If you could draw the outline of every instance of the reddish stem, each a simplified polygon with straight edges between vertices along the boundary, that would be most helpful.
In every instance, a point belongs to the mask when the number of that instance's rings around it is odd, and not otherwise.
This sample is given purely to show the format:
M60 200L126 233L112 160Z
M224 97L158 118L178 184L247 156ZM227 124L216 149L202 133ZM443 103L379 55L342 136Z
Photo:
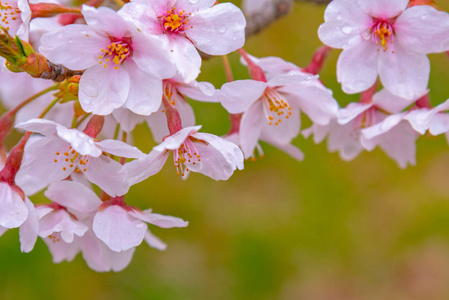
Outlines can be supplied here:
M323 66L325 61L329 54L331 49L329 46L324 45L317 49L313 56L311 63L305 68L301 71L308 73L316 75L319 74Z
M254 63L244 50L241 48L237 50L241 53L241 54L245 60L247 62L250 75L250 77L254 80L260 81L267 82L265 75L262 69Z

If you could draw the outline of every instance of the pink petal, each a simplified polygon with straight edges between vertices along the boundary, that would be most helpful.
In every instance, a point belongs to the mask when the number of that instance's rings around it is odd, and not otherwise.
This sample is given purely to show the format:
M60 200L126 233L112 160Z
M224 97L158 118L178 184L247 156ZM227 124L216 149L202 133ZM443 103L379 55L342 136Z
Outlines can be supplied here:
M240 127L240 132L241 148L244 154L245 158L250 158L265 126L269 126L265 117L263 112L262 101L256 101L249 109L248 111L243 114Z
M95 29L96 31L108 36L120 38L124 37L131 36L130 28L127 22L114 10L110 8L102 6L103 7L96 8L86 5L82 5L82 13L86 22L90 27ZM110 42L105 45L107 45L111 42Z
M81 246L83 257L90 268L96 271L101 272L113 271L117 272L123 270L130 262L134 253L135 247L125 251L117 252L113 251L108 247L100 240L96 237L93 231L89 230L81 240Z
M332 91L321 85L304 83L305 84L298 84L281 87L278 91L288 94L288 98L291 104L295 101L297 106L315 123L322 125L328 124L331 120L337 116L338 108L338 103L332 96Z
M163 36L146 35L139 33L133 34L133 54L132 59L141 70L155 78L160 79L172 78L177 71L171 61L167 50L169 41L166 36L162 35Z
M129 163L126 163L120 173L124 179L126 185L129 187L137 183L142 181L151 176L154 175L160 171L164 165L169 155L156 151L152 150L146 158L135 160Z
M129 158L144 158L145 156L138 148L130 145L121 141L109 139L108 140L104 140L96 143L104 152L112 154L116 156L124 157Z
M142 71L133 63L129 63L127 66L130 78L130 88L128 96L124 106L136 114L147 116L157 111L161 105L162 99L162 80L152 76Z
M243 47L245 40L245 31L246 21L241 9L230 3L220 3L208 9L205 9L193 14L189 20L189 25L194 27L188 29L186 33L187 37L191 40L198 49L208 54L215 55L224 55Z
M85 215L90 214L97 211L102 202L94 192L80 183L71 181L59 181L51 184L45 192L45 196L54 202L66 207L77 215L80 213Z
M137 212L131 212L131 215L144 221L162 228L184 227L188 227L188 222L185 221L179 218L171 216L167 216L159 214L152 213L151 209L143 211L143 213Z
M112 114L114 118L120 125L120 129L124 131L129 132L133 131L137 125L143 122L144 118L144 116L140 115L138 115L134 113L128 109L121 107L123 108L118 108L113 111Z
M0 182L0 226L8 228L15 228L21 226L26 220L28 216L28 210L27 206L21 196L10 187L10 185L4 182Z
M357 5L354 0L334 0L326 8L324 17L326 21L318 28L318 34L321 41L325 44L335 48L343 48L345 49L353 47L357 45L362 41L361 34L371 26L372 22L372 18Z
M394 43L394 54L390 51L380 51L379 62L379 73L381 81L384 87L397 96L410 100L416 99L426 93L430 71L430 62L426 55L413 52L403 49L398 43Z
M412 51L422 53L422 54L443 52L449 50L449 14L443 11L439 11L432 7L427 5L416 5L406 10L399 16L394 25L396 38L403 48Z
M25 122L20 122L14 127L18 128L33 132L39 133L46 136L51 135L49 136L56 134L56 128L60 126L62 126L52 121L44 119L32 119Z
M144 238L147 229L147 225L141 221L133 217L124 209L116 205L111 205L98 212L94 217L92 229L97 237L101 240L112 250L118 252L125 251L141 244Z
M116 70L110 67L104 68L101 64L86 70L80 80L79 97L80 104L85 111L100 115L106 115L111 113L115 109L122 106L128 97L130 85L130 80L128 72L121 66Z
M167 246L165 243L156 236L153 234L148 230L147 231L145 235L145 240L149 246L158 250L162 251L166 250Z
M350 94L358 93L366 90L374 84L377 78L378 72L378 46L370 40L368 40L348 49L344 49L340 55L337 64L337 79L342 85L343 91Z
M228 112L235 114L240 113L247 111L250 107L254 103L263 95L268 85L265 82L252 80L239 80L227 83L222 86L221 91L218 95L220 102Z
M183 80L187 83L191 82L197 78L200 72L201 62L202 62L201 58L193 44L188 39L181 36L174 36L170 38L168 47L170 52L170 60L175 64L176 68Z
M75 70L83 70L99 64L98 56L101 54L101 49L106 47L111 42L108 38L98 33L91 27L84 25L79 25L69 25L49 32L43 35L41 39L41 45L38 51L52 61L52 62L62 64L68 68Z
M160 144L154 147L153 149L164 154L165 150L173 150L178 149L191 134L198 132L201 128L200 124L199 126L197 126L187 127L180 130L174 134L169 136Z
M76 129L69 129L62 126L57 126L57 134L61 139L70 144L71 147L77 152L82 155L86 155L94 157L100 156L102 152L100 147L98 147L93 138L82 132Z
M382 89L380 92L375 93L372 100L376 107L379 107L389 112L393 113L397 113L401 111L412 104L416 101L416 99L412 100L408 100L393 94L386 89Z
M370 103L369 104L355 103L349 103L347 107L343 108L338 111L338 123L343 125L348 123L353 120L358 116L369 109L374 105Z
M106 193L111 196L119 196L125 194L128 190L124 183L122 178L119 173L122 167L122 165L116 161L102 154L99 158L91 158L88 163L86 167L86 171L84 173L89 180L91 182L99 186Z
M73 260L80 251L79 239L76 239L70 243L65 242L59 238L59 235L56 236L61 240L57 241L53 239L48 238L44 238L44 241L47 245L51 254L53 259L53 263L59 263L63 261L67 261L69 262Z
M374 0L376 1L370 0L358 0L358 3L361 9L371 16L382 19L387 19L395 17L405 10L410 0Z
M21 251L27 253L33 249L38 236L38 232L39 228L38 219L35 210L34 204L27 198L25 198L25 204L28 210L28 216L25 222L20 226L19 233L20 238L19 238L21 246Z

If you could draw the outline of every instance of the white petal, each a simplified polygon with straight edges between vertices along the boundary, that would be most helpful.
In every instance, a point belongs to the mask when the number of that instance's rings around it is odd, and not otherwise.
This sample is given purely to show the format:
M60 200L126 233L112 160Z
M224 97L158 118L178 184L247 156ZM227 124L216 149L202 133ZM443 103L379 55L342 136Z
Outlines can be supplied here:
M58 241L48 238L44 238L44 241L47 245L52 256L53 263L59 263L63 261L67 261L69 262L73 260L80 251L80 245L78 239L70 243L65 242L61 239Z
M34 204L27 198L25 198L25 204L28 210L28 216L25 222L20 226L19 233L20 237L21 251L27 253L33 249L38 236L38 232L39 228L38 219L35 211Z
M334 0L326 8L324 17L326 22L320 26L318 30L318 34L321 41L325 44L335 48L350 48L360 43L361 41L361 35L363 31L368 30L372 23L372 18L357 5L354 0Z
M201 58L193 44L186 38L180 36L178 37L172 37L169 42L170 60L175 64L176 68L180 75L186 83L191 82L197 78L200 72L201 62L202 62Z
M51 184L45 192L45 196L51 200L67 208L72 212L73 212L77 215L80 213L87 215L97 211L102 202L94 192L86 187L82 184L77 182L69 181L59 181Z
M162 99L162 80L154 77L142 71L133 63L127 65L130 78L130 88L128 96L124 106L133 112L140 115L147 116L157 111L161 105Z
M396 113L401 111L415 102L416 99L412 100L408 100L393 94L386 89L382 89L382 90L378 92L373 95L372 101L376 106L381 108L387 111L392 113Z
M130 262L136 248L132 248L126 251L118 252L113 251L97 238L93 232L89 230L81 240L81 246L83 257L90 268L96 271L101 272L113 271L117 272L123 270Z
M26 220L28 216L28 210L26 205L24 201L18 193L12 189L10 185L4 182L0 182L0 226L8 228L15 228L21 226Z
M405 10L410 0L374 0L376 1L370 0L358 0L358 4L360 5L361 9L371 16L382 19L386 19L395 17Z
M379 73L381 81L384 87L397 96L410 100L418 99L418 97L426 93L430 71L430 62L426 55L413 52L403 49L398 43L394 43L394 54L390 50L384 51L380 51L379 62Z
M138 124L139 124L144 121L144 116L140 115L138 115L134 113L128 109L124 108L116 108L112 113L112 114L114 118L120 125L120 129L124 131L129 132L133 131L137 125Z
M427 5L417 5L408 9L398 17L395 23L395 32L396 38L403 48L416 52L422 53L422 54L443 52L449 50L449 14L443 11L439 11L432 7Z
M92 228L98 238L104 242L111 250L118 252L125 251L141 244L144 238L147 229L147 225L141 221L133 217L125 210L119 206L115 205L111 205L101 210L95 215Z
M164 153L166 149L167 150L173 150L178 149L191 134L198 132L199 129L200 131L201 126L194 126L190 127L187 127L180 130L174 134L168 137L160 144L154 147L153 149L162 153Z
M341 124L346 124L354 119L358 116L363 113L369 109L374 105L370 103L369 104L355 103L351 103L346 106L348 107L343 108L338 111L338 123Z
M68 129L60 125L57 129L57 134L60 138L66 142L70 143L71 147L77 152L82 155L86 155L94 157L98 157L102 152L100 147L95 143L93 138L80 131L76 129Z
M89 68L98 64L99 62L98 56L101 54L101 49L106 47L111 42L107 37L100 34L90 27L85 25L68 25L45 34L41 37L41 45L38 51L54 63L62 64L70 69L77 70L81 70Z
M198 49L208 54L215 55L224 55L243 47L245 40L245 31L246 21L241 9L230 3L220 3L208 9L205 9L193 14L189 20L189 25L194 27L188 29L186 33L187 37L191 40Z
M188 226L188 222L176 217L163 215L154 213L153 214L151 208L150 210L146 210L142 213L138 212L131 212L131 216L132 215L144 221L162 228L186 227Z
M125 194L128 190L119 172L123 166L116 161L102 154L99 158L90 158L90 159L86 167L87 170L84 172L89 181L99 186L106 193L111 196L119 196Z
M266 82L251 80L238 80L232 82L226 83L222 86L218 96L220 102L227 111L233 114L240 113L247 111L251 105L255 102L261 97L268 86Z
M144 158L145 156L138 148L117 140L107 139L109 140L104 140L96 143L103 151L114 155L123 157L132 158Z
M93 114L104 115L110 114L115 109L122 106L126 100L128 96L130 85L129 73L120 65L116 71L110 66L105 68L101 65L99 65L86 70L81 78L79 88L79 100L82 107L86 112L92 112Z
M129 187L137 183L142 181L151 176L154 175L160 171L164 165L168 157L168 154L165 154L158 151L151 151L146 158L135 160L131 162L125 164L120 172L123 176L125 183Z
M147 231L145 235L145 240L149 246L158 250L162 251L166 250L167 246L165 243L156 236L153 234L148 230Z
M269 126L265 117L263 113L262 101L256 101L249 109L248 111L243 114L240 127L240 134L241 148L244 154L245 158L250 158L265 126Z
M25 122L21 122L16 125L15 127L17 128L24 129L24 130L34 132L47 136L56 134L56 128L60 126L62 126L52 121L44 119L32 119Z
M350 94L358 93L366 90L374 84L377 78L378 70L378 46L370 40L361 43L349 49L345 49L340 55L337 64L337 79L342 85L343 91Z

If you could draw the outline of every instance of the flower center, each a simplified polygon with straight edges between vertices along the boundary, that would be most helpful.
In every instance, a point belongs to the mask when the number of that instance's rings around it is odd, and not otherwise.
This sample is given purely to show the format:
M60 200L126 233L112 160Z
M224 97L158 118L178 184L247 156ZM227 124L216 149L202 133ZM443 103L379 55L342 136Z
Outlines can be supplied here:
M19 21L21 12L16 5L13 6L7 2L4 2L0 1L0 26L5 28L8 31L10 28L10 24L11 20L14 23L17 19L17 15L19 15Z
M186 171L189 171L188 166L187 168L186 163L190 163L194 165L199 162L201 157L196 149L196 148L190 138L187 138L181 146L177 150L173 150L174 160L174 164L177 171L177 175L181 175L184 176Z
M372 39L379 47L379 51L381 47L385 53L388 49L389 45L387 44L393 44L394 40L394 29L392 25L388 22L386 21L377 21L371 29ZM394 50L391 51L394 53Z
M175 7L171 7L173 8L167 12L162 18L162 24L166 32L183 33L187 28L188 21L191 14L191 13L186 14L184 10L180 11L177 11Z
M132 56L132 52L131 39L127 38L118 39L116 38L110 37L111 43L105 48L101 48L102 55L99 55L99 64L102 64L106 69L110 65L112 65L116 71L120 65L127 59L125 58Z
M53 162L59 164L63 171L69 170L73 171L74 168L76 172L81 173L81 169L84 173L87 169L87 164L89 160L89 156L85 155L81 155L77 152L70 146L69 147L65 152L57 152L55 153L56 157Z
M263 103L264 111L268 119L269 125L279 125L283 118L288 119L292 115L291 108L286 100L282 98L282 97L277 91L270 88L267 88L262 99Z

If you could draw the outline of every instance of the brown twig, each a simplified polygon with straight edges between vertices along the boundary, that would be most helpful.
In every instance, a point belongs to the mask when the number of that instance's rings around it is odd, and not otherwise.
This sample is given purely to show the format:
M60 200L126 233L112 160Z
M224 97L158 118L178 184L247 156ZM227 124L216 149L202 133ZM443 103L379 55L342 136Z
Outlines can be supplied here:
M259 32L274 22L275 20L288 14L291 10L295 1L298 2L309 2L317 4L325 4L330 2L332 0L270 0L263 8L258 11L251 12L251 13L246 15L247 22L246 31L246 36L248 37Z

